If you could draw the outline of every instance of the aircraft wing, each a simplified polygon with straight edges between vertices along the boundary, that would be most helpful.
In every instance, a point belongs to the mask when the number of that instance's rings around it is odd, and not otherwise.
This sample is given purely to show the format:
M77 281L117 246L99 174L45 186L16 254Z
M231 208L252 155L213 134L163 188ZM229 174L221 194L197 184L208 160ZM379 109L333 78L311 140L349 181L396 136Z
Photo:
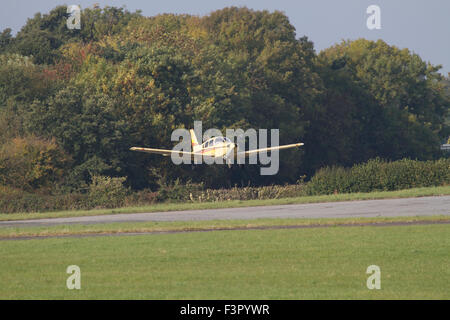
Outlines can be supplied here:
M284 145L273 147L263 148L259 149L255 149L242 152L237 152L237 156L241 156L243 155L246 157L250 155L251 154L265 152L274 150L278 150L292 148L299 147L305 144L303 143L296 143L294 144Z
M160 154L164 156L169 156L173 153L181 155L187 154L191 156L192 156L196 155L192 152L177 151L165 149L146 148L140 147L131 147L130 150L132 151L136 151L149 153Z

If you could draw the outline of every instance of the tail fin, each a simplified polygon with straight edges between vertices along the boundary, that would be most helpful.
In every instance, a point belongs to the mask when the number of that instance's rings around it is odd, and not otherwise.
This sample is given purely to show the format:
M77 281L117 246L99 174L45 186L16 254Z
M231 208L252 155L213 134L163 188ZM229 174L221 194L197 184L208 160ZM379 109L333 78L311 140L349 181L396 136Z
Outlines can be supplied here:
M201 149L201 144L200 146L194 130L192 129L190 129L191 140L193 152L197 151L197 150Z

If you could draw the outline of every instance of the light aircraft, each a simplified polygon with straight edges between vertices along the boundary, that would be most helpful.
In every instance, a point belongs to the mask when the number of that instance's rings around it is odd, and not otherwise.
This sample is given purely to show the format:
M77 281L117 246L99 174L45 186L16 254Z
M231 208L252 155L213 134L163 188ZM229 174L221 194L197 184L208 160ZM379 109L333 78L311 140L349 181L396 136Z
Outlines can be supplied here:
M299 147L305 144L303 143L299 143L256 149L239 152L237 144L233 143L229 138L221 136L214 137L207 140L200 145L193 129L190 130L192 148L192 152L181 151L177 150L160 149L137 147L131 147L130 150L135 151L158 154L165 156L169 156L174 153L181 155L187 154L191 156L191 158L200 157L221 158L225 160L229 167L232 163L231 159L239 157L247 157L253 154L270 151Z

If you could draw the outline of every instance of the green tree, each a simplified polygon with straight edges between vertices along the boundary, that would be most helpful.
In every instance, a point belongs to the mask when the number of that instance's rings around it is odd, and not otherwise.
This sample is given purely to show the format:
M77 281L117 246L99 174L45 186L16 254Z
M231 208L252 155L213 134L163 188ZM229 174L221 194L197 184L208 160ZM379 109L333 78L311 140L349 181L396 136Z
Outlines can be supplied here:
M74 42L87 42L100 40L103 36L117 33L123 29L132 19L140 16L140 12L131 13L123 8L107 7L103 8L87 8L81 11L81 29L71 29L67 28L67 19L69 15L67 12L67 6L58 6L46 14L37 13L33 18L28 20L25 26L19 31L14 39L9 38L7 30L5 30L0 38L6 45L1 47L9 48L9 51L19 53L26 56L32 56L35 63L40 64L53 64L61 58L60 47L67 43Z
M0 146L0 184L28 191L32 191L38 189L47 192L54 189L55 185L61 183L68 167L70 163L70 158L56 143L54 139L48 140L38 138L34 136L29 136L22 138L15 138L6 142Z
M439 155L439 141L446 131L445 116L448 111L449 99L443 93L443 87L442 78L438 71L440 67L425 63L417 54L413 54L406 49L401 50L394 46L390 46L381 40L375 42L363 39L344 42L323 51L319 56L321 61L336 73L345 73L353 88L358 87L364 91L368 100L376 102L381 108L378 116L382 118L382 126L375 127L373 133L377 138L378 143L377 154L392 159L406 157L428 159ZM361 110L368 106L360 105Z

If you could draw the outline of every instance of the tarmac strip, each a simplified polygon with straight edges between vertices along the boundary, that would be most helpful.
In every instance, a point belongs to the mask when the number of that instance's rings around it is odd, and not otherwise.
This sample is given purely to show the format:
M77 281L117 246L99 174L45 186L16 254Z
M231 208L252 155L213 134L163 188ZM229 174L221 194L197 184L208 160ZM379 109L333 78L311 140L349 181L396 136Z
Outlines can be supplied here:
M0 227L46 226L76 224L87 225L102 223L125 222L129 223L167 221L194 221L217 220L247 220L265 218L277 219L292 218L328 218L387 217L409 217L443 215L450 215L450 196L431 196L427 197L389 199L365 200L301 204L294 204L248 207L178 211L139 213L131 213L89 216L54 218L7 221L0 221Z
M266 230L293 229L327 228L334 227L365 227L369 226L376 227L402 226L421 225L450 224L450 220L433 221L421 220L418 221L383 222L357 223L339 224L340 223L330 224L291 225L264 226L244 227L214 228L195 228L184 230L151 231L135 232L103 232L81 233L76 233L57 235L46 235L24 236L18 236L0 237L0 241L11 240L32 240L39 239L62 238L78 238L95 237L118 236L156 235L159 234L175 234L184 233L203 232L226 231Z

